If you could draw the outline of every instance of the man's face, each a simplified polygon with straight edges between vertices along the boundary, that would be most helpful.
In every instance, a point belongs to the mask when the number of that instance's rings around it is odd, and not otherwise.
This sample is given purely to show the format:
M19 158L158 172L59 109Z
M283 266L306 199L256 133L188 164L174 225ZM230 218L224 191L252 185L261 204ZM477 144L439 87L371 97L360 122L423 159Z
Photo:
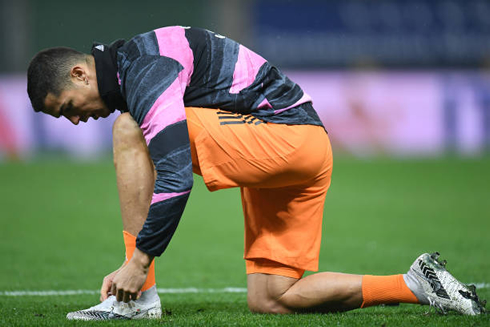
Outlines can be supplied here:
M65 90L64 89L58 97L51 93L48 93L45 100L45 110L44 112L57 118L64 116L74 124L77 125L80 121L85 122L90 118L97 120L99 117L106 118L111 112L103 102L99 95L98 89L93 87L93 85L75 85L75 86Z
M78 125L79 121L86 122L90 117L96 120L100 117L104 118L112 113L107 107L101 98L98 89L94 63L92 62L78 64L73 67L70 72L70 81L71 85L65 89L57 96L49 92L44 101L45 108L43 112L58 118L64 116L74 124Z

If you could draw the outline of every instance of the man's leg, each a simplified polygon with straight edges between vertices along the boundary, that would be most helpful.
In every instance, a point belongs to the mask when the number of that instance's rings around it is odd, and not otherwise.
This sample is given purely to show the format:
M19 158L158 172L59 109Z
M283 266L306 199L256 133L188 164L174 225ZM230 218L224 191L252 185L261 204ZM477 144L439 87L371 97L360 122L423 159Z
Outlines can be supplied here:
M362 276L326 272L312 275L305 278L299 279L277 275L257 273L247 275L248 293L248 304L251 311L259 313L283 313L316 311L320 312L335 311L343 311L360 307L362 302Z
M322 312L344 311L384 303L402 302L417 303L417 299L404 282L403 275L387 276L366 276L327 272L317 273L301 279L305 270L317 271L319 246L325 193L330 183L330 168L322 179L315 181L311 187L295 186L274 189L260 189L243 187L241 191L245 220L245 256L247 263L248 302L251 311L261 313ZM331 167L330 161L326 167Z
M466 315L478 315L486 313L486 302L479 299L474 285L466 285L460 282L445 269L445 261L438 261L439 253L430 254L426 253L419 256L414 262L407 273L403 275L379 276L364 275L364 276L333 273L318 273L301 279L281 276L273 273L253 273L248 275L248 301L250 309L254 312L263 313L321 312L334 312L366 307L380 304L399 303L412 303L429 304L442 313L453 310ZM248 263L247 270L251 267L255 269L280 269L284 272L290 273L292 269L284 270L284 266L278 263L260 267L254 266Z
M247 262L248 301L251 311L265 313L317 312L342 311L384 303L402 302L427 304L438 295L430 290L437 276L445 284L458 285L462 287L453 291L447 307L469 314L482 311L480 303L474 300L477 294L461 285L437 262L425 254L420 256L405 275L381 276L364 276L325 272L301 278L305 270L317 271L324 200L329 185L332 168L332 156L328 138L323 130L317 127L265 124L244 115L235 115L217 110L198 108L186 108L194 171L203 176L206 184L210 190L232 187L241 187L245 222L245 258ZM456 306L465 301L465 311ZM225 120L221 114L225 115L232 123Z
M211 189L237 186L241 186L242 198L245 217L245 257L262 258L281 252L282 248L288 248L288 255L294 257L302 257L295 263L313 268L317 261L321 231L324 197L330 183L331 165L331 151L326 134L321 127L313 127L311 142L304 142L304 135L309 132L310 127L291 128L285 125L268 124L223 124L219 117L220 112L212 109L186 108L195 172L208 176L205 180ZM253 273L248 275L248 301L251 310L255 312L271 312L284 313L309 309L332 302L339 308L350 309L361 305L361 276L325 273L299 279L304 271L297 273L295 269L281 269L284 274L298 278L262 273ZM305 180L317 180L311 188L304 192L304 186L277 189L277 187L303 182ZM296 149L301 146L305 153L320 154L318 157L295 155ZM315 249L312 254L295 250L297 245ZM288 166L270 173L270 167L277 167L284 163ZM287 141L281 143L280 134L288 135ZM252 260L247 260L247 271L259 272L248 266ZM246 148L235 149L241 143L247 144ZM245 186L270 187L267 189L257 189ZM276 231L283 237L273 237ZM316 177L320 169L323 176ZM247 120L247 116L236 116ZM327 287L319 286L333 283ZM306 233L313 230L313 235Z
M369 304L363 296L363 289L366 290L366 277L375 277L327 272L322 272L299 279L277 275L257 273L249 274L247 278L248 286L248 303L251 311L261 313L321 312L329 312L344 311L382 303L418 303L417 299L403 281L403 275L385 276L376 276L378 285L370 283L371 299Z
M126 249L126 263L130 260L136 246L136 237L141 229L146 219L151 201L155 179L155 172L153 164L150 158L149 152L140 128L129 113L123 113L116 120L113 127L113 147L114 163L116 171L117 183L123 227L124 242ZM154 263L151 264L147 279L142 289L143 292L155 285L155 278Z

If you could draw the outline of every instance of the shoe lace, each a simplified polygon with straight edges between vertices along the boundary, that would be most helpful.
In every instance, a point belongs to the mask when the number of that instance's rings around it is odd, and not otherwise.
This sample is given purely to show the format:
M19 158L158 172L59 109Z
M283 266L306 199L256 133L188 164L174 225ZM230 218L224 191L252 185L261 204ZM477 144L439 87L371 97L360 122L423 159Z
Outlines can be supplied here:
M445 315L447 313L443 306L435 300L434 299L429 297L428 299L429 301L429 305L434 308L437 313Z
M109 319L111 319L115 316L114 313L114 308L115 310L114 306L114 302L113 305L112 304L111 309L109 315L108 314Z
M127 303L121 302L123 303L119 303L115 301L112 305L111 308L109 315L110 318L112 318L116 315L114 312L116 304L117 305L118 305L124 309L129 310L131 312L123 314L126 316L130 316L131 317L137 314L137 311L130 309L134 309L136 306L135 302L133 301L131 301Z

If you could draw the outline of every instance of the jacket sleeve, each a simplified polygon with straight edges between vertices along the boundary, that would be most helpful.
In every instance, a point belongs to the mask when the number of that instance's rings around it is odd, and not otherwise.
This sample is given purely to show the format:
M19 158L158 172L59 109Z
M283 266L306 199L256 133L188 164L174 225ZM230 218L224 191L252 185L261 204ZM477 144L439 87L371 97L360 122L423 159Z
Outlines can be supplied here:
M124 79L124 91L129 110L132 116L138 123L141 128L157 173L153 196L147 218L142 229L137 237L136 245L139 250L154 256L160 256L166 249L176 229L182 215L193 184L192 163L183 96L185 90L181 84L179 73L183 68L178 62L168 57L152 56L142 56L132 63L125 73L120 76Z

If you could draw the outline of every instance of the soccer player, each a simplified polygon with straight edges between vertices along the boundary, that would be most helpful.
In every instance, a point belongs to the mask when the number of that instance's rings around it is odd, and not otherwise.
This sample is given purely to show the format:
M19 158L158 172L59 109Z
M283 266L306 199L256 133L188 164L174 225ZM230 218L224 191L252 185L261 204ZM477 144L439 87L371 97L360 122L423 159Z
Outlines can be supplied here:
M106 117L116 110L122 111L113 126L113 148L127 259L120 268L104 278L101 290L101 303L89 309L68 313L68 319L94 320L155 318L161 316L161 305L155 286L154 258L164 252L177 227L193 184L193 171L202 176L209 191L240 186L245 222L245 253L249 309L261 313L322 312L341 311L388 303L411 303L430 304L444 311L453 310L472 315L484 312L484 303L480 302L473 287L462 284L449 274L435 254L419 256L406 274L387 276L356 275L325 272L302 278L305 270L317 272L324 202L332 172L332 153L327 133L312 105L312 100L301 88L258 54L223 36L203 29L175 26L157 29L137 36L129 41L119 40L110 45L94 44L91 54L84 54L69 48L52 48L39 52L31 61L28 71L28 93L35 111L69 119L73 124Z

